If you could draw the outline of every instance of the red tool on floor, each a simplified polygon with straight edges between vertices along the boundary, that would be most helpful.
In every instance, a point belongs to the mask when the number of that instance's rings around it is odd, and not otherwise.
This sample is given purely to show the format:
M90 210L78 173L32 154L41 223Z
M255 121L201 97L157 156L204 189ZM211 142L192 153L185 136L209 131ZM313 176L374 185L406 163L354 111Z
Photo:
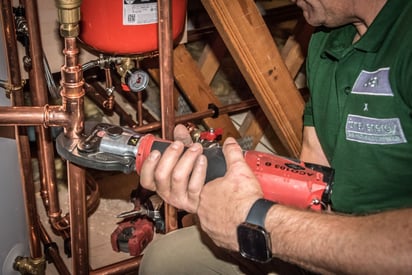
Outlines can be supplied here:
M132 256L137 256L141 254L146 246L152 241L154 234L154 226L153 222L146 217L137 217L131 219L125 220L119 223L117 227L111 235L111 241L112 249L117 252L124 252L128 253Z
M118 224L118 225L111 235L111 244L114 251L128 253L132 256L140 255L145 248L152 240L154 236L154 231L164 233L164 219L161 214L160 208L162 207L163 203L159 205L153 206L151 199L154 193L143 188L139 187L132 191L130 197L131 201L134 205L134 210L123 212L116 217L122 219Z

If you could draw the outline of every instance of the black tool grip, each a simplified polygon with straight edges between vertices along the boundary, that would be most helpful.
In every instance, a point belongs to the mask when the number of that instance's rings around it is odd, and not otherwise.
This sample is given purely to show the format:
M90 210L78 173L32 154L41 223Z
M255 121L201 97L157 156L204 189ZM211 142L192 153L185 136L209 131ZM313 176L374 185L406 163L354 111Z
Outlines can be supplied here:
M221 147L213 147L209 148L205 148L202 153L206 156L208 164L207 166L206 179L205 181L206 183L216 178L224 176L226 172L226 164L224 156ZM151 147L151 151L156 150L159 150L162 154L171 143L166 141L161 141L155 140ZM187 147L184 148L187 150Z

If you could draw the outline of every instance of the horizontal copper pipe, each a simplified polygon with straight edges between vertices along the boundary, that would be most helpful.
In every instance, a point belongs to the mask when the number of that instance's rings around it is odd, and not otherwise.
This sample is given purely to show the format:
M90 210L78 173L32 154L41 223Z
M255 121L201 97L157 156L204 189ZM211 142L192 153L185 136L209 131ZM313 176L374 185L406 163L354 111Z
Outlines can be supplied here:
M118 262L110 265L99 268L95 270L90 271L89 275L98 275L103 274L107 275L112 274L128 274L126 273L136 274L138 270L139 265L141 261L142 256L137 256L137 257Z
M258 107L258 102L254 99L250 99L237 103L223 106L218 108L218 114L213 108L206 110L180 116L175 118L175 124L177 124L195 120L203 119L208 117L219 116L217 115L239 112L250 109L254 107ZM153 122L143 126L135 127L134 131L141 133L145 133L160 129L162 127L160 122Z
M68 114L61 109L61 106L51 106L48 105L44 106L29 106L0 107L0 125L8 126L12 125L27 126L35 126L42 125L46 127L53 126L63 126L67 125L70 121Z

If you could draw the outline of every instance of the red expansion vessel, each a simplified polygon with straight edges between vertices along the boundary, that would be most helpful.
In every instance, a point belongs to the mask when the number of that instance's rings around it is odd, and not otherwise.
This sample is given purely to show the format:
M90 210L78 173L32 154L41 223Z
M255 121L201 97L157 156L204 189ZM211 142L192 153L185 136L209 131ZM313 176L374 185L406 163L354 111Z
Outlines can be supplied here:
M81 26L80 39L85 43L100 52L120 55L139 54L158 50L158 31L157 0L83 0L81 7ZM172 14L172 24L173 40L179 38L183 31L186 19L187 0L171 0Z

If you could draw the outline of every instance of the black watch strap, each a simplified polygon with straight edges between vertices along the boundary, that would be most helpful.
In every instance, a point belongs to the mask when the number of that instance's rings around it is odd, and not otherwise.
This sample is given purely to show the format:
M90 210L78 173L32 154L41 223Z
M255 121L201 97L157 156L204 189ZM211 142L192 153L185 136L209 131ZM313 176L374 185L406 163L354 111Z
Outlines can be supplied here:
M277 203L261 198L256 201L252 206L250 210L246 219L246 222L253 224L258 225L264 228L266 215L271 206Z

